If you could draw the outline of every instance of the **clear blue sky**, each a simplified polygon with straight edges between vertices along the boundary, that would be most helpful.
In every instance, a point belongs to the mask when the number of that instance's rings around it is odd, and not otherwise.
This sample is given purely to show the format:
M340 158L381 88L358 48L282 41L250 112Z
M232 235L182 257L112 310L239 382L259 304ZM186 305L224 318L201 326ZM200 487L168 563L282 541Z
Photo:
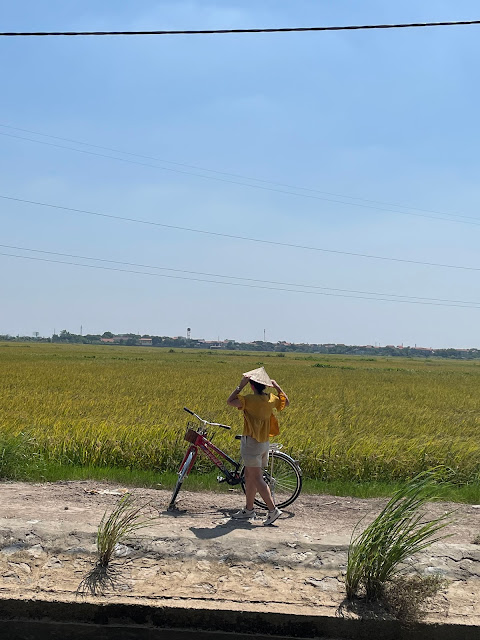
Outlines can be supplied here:
M1 124L161 159L156 162L1 127L0 148L0 195L220 233L356 253L480 268L480 256L478 82L480 26L425 29L316 33L206 36L0 39L2 77ZM182 335L190 325L194 337L248 340L262 339L291 341L479 347L480 309L414 304L230 286L0 256L0 333L50 335L54 329L95 333L106 331ZM0 199L1 244L181 270L288 283L336 289L480 303L479 271L416 265L250 242L73 213ZM170 1L18 0L2 5L1 30L115 30L327 25L479 19L479 4L473 0L340 1ZM4 253L155 272L151 269L52 256L0 247ZM139 162L150 166L54 147L51 143ZM418 209L468 216L445 221ZM306 191L254 182L253 178L318 190ZM406 209L379 204L372 208L359 198L401 205ZM203 169L242 175L251 179L222 176ZM187 278L209 277L176 273Z

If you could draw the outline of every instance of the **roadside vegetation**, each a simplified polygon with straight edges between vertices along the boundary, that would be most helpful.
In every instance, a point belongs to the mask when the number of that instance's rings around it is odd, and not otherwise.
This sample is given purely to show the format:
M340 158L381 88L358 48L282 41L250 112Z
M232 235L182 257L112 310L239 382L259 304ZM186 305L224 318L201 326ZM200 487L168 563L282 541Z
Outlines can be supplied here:
M360 597L368 603L380 602L398 618L406 622L412 622L422 616L424 605L436 595L438 591L446 586L446 581L439 576L423 575L415 572L414 562L416 554L449 535L443 530L453 522L452 513L445 513L436 518L430 519L425 515L425 508L428 502L437 499L438 480L442 477L441 470L437 468L419 474L395 492L392 497L376 518L361 531L363 520L358 522L353 532L349 548L345 581L347 598L352 601Z
M370 601L378 600L384 595L386 585L393 582L405 569L404 563L417 553L425 549L435 542L447 537L443 530L453 520L448 512L434 519L427 519L422 511L427 502L436 498L438 470L420 473L401 488L397 490L378 516L361 532L356 531L362 524L361 520L353 532L348 555L347 569L345 581L347 596L350 600L358 595L360 591L364 591L366 599Z
M139 530L152 524L155 518L148 516L149 503L140 504L133 494L127 493L118 500L111 513L105 512L98 527L96 539L97 557L95 565L81 582L77 590L77 595L91 594L92 595L103 594L107 587L115 589L120 585L121 572L118 567L111 564L116 554L121 556L122 548L122 543L127 542Z
M236 457L239 447L232 435L241 431L241 414L226 406L225 400L244 372L263 364L288 392L292 406L280 417L281 443L300 462L306 478L306 490L335 492L361 496L388 495L401 483L433 466L443 465L448 471L451 486L443 497L480 503L480 456L478 394L480 362L436 359L397 358L214 351L179 350L6 342L0 344L0 477L16 479L72 479L89 476L149 486L169 486L185 450L184 435L186 423L185 405L207 418L233 425L234 431L217 433L214 442ZM195 474L188 482L202 489L215 481L210 462L199 458Z

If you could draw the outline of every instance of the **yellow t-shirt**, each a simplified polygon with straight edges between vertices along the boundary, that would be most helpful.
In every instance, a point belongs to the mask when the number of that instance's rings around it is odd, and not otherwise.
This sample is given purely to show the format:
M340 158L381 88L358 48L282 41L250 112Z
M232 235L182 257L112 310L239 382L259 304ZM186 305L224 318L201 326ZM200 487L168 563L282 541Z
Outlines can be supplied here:
M274 408L280 411L284 409L286 404L286 400L283 394L276 395L271 393L269 395L263 394L252 394L243 396L239 395L238 398L241 402L244 415L244 424L243 435L253 437L259 442L264 442L268 441L270 432L270 421Z

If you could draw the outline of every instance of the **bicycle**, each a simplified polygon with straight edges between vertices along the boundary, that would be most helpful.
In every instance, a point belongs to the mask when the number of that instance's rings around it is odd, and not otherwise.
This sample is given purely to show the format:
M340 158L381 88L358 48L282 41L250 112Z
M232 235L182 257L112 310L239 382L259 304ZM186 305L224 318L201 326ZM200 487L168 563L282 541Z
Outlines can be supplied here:
M221 472L223 476L218 476L217 480L233 486L240 484L245 493L244 466L230 457L207 438L207 426L231 429L229 425L207 421L189 409L184 407L185 411L193 416L202 423L203 427L195 429L189 423L184 437L190 444L179 468L177 481L167 511L173 511L177 510L175 502L183 482L194 466L199 450L204 453ZM280 508L286 507L295 501L300 493L302 486L302 470L296 461L285 453L280 451L283 445L271 442L268 457L268 462L262 476L269 486L276 506ZM256 496L254 503L258 506L266 509L266 504ZM238 435L234 439L242 438Z

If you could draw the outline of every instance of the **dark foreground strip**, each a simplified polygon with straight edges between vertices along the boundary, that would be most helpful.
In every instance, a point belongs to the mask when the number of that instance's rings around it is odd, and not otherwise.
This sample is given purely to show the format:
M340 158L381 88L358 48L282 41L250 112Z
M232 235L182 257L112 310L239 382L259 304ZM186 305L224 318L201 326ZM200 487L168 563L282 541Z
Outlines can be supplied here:
M254 640L294 640L309 640L300 638L287 637L244 634L236 634L213 631L203 631L180 629L154 629L136 626L122 625L105 626L77 623L57 623L38 621L12 621L0 622L0 631L1 637L10 640L147 640Z
M371 640L376 637L385 640L478 640L480 632L479 627L453 624L433 624L419 623L405 630L396 620L374 619L355 619L344 617L339 611L334 615L297 615L248 611L196 609L115 603L59 602L46 602L39 600L0 599L0 638L11 640L132 640L187 640L195 633L195 640L222 640L227 637L233 640L266 640L266 635L271 639L297 640L309 638Z

